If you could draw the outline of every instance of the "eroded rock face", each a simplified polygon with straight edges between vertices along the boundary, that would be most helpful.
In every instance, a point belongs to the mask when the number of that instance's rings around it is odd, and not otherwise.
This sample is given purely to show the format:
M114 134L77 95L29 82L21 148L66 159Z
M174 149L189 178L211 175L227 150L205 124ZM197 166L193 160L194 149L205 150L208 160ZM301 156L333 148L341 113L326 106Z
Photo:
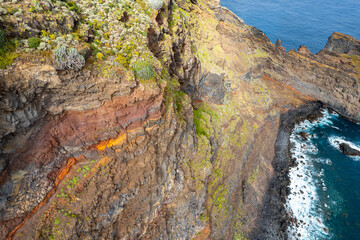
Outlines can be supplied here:
M0 169L0 237L19 239L92 239L187 239L195 237L202 239L226 239L261 236L265 239L286 238L286 222L274 218L269 225L263 224L259 235L258 224L266 222L261 214L268 206L275 206L273 211L283 211L282 204L266 197L270 191L283 191L283 185L273 188L282 176L278 174L287 163L285 158L279 162L274 160L275 154L283 144L277 134L287 134L279 129L287 112L303 106L319 106L311 103L319 100L353 120L360 120L357 57L339 54L328 49L316 55L309 53L305 47L286 53L279 44L273 45L261 31L248 25L216 1L201 3L185 1L166 1L164 9L157 13L147 33L148 46L156 63L156 79L141 82L129 71L114 69L115 74L105 78L92 64L79 71L56 71L49 61L44 63L31 61L24 57L17 60L8 69L0 71L1 98L0 105L1 146Z

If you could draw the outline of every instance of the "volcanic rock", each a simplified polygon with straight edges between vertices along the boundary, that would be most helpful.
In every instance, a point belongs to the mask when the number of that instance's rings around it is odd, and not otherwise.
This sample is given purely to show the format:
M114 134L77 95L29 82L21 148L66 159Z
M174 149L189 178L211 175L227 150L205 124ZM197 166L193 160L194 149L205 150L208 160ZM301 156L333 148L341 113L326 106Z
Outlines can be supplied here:
M340 145L339 143L339 147L342 152L346 155L351 156L360 156L360 151L351 147L349 144L345 143L341 143Z

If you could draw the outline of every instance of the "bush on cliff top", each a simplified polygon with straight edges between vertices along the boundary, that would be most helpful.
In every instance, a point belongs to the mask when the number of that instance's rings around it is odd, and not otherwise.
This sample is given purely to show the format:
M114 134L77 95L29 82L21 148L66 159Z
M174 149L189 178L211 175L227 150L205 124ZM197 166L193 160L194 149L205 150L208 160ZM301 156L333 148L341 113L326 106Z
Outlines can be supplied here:
M16 47L15 43L12 41L7 40L3 31L1 29L0 31L0 69L4 69L9 65L11 65L13 61L16 57L17 56L15 52L14 52Z
M81 70L85 65L85 59L76 49L62 45L60 45L53 51L55 64L55 68L59 70L71 69L76 70Z
M39 47L41 40L39 38L35 37L32 37L28 39L28 44L30 48L35 48L35 49Z
M0 48L1 50L4 46L6 41L5 34L2 29L1 31L0 29Z
M72 1L70 1L66 2L66 3L70 11L74 11L78 13L80 13L80 9L76 4L76 3Z
M136 77L141 79L142 80L148 80L152 79L155 75L154 67L149 63L145 61L138 61L133 64L133 69Z

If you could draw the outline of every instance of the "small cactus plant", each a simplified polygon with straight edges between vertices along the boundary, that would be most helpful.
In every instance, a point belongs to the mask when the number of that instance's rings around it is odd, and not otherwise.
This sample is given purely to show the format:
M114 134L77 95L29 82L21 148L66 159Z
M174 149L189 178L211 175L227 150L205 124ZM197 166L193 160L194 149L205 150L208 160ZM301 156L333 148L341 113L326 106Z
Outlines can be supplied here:
M55 68L59 70L71 69L76 70L81 70L85 65L85 59L76 49L62 45L60 45L53 51L55 64Z

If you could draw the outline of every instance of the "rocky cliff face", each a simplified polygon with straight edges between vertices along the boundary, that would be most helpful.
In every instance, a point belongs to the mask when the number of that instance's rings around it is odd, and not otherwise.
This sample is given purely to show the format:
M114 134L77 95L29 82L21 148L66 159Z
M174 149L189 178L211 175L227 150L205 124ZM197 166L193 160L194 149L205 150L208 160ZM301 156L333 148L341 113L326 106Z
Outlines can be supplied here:
M58 17L58 26L45 17L50 12L59 13L63 6L57 6L48 1L41 1L33 8L23 2L5 2L1 23L7 39L46 35L49 40L33 50L28 47L30 39L15 51L17 58L5 69L0 71L1 100L0 133L1 138L0 179L0 236L4 239L229 239L259 238L258 231L267 239L286 238L286 224L274 219L272 226L260 225L268 199L267 195L278 172L275 146L284 113L319 100L350 119L360 120L359 86L360 62L356 40L342 34L333 34L324 50L314 56L304 46L297 51L285 52L279 44L273 45L261 31L248 25L216 1L167 0L161 10L149 10L145 3L128 1L113 6L110 0L88 5L80 1L74 10L69 2L63 17ZM63 37L68 45L78 44L77 49L88 61L82 70L57 70L50 50L62 42ZM138 62L151 64L150 70L144 73L136 71ZM8 10L19 8L24 10L34 9L35 14L20 15ZM80 20L88 18L93 10L101 19L94 18L90 27ZM78 39L69 40L55 32L79 34ZM68 29L59 28L61 20L70 21ZM95 24L102 21L110 34ZM21 32L21 28L29 18L32 23ZM122 42L115 46L118 35L122 37ZM273 207L275 212L282 209L281 205ZM149 78L142 77L153 71Z

